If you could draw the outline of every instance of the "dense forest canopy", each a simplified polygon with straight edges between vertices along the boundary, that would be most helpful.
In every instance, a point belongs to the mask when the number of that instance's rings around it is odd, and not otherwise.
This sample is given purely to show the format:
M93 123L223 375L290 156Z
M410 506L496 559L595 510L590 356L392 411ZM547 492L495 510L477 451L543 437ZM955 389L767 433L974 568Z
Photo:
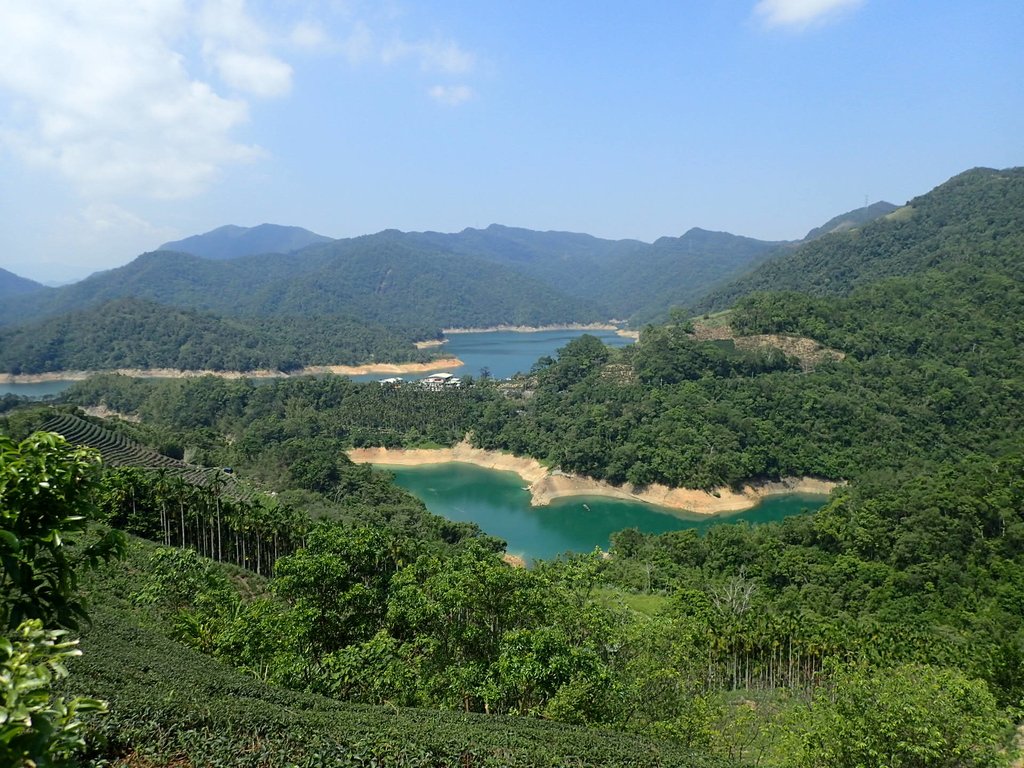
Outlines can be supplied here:
M425 361L432 356L412 346L413 330L374 325L347 315L326 315L220 316L208 311L175 309L147 300L128 298L109 300L95 307L10 328L0 328L0 369L16 375L79 370L156 369L235 371L276 370L287 372L308 365L355 365L381 360L392 362Z
M300 378L261 385L212 377L159 382L104 375L76 384L59 405L5 406L0 416L4 529L0 544L30 574L37 566L10 538L39 494L70 487L67 498L90 506L88 515L70 517L78 548L64 551L61 537L40 531L42 568L92 562L113 529L132 535L122 560L62 583L57 602L91 615L79 661L54 695L107 698L110 715L89 719L74 746L91 766L139 753L158 766L215 760L221 765L437 765L949 766L1006 766L1015 758L1014 733L1024 699L1024 296L1021 270L1024 174L1015 170L968 172L879 221L802 246L779 259L760 291L739 293L731 312L646 326L634 346L613 350L584 334L513 381L476 380L446 391L358 384L338 377ZM708 488L802 473L847 481L817 513L762 525L717 524L706 533L620 531L606 556L591 552L517 570L500 560L502 543L475 527L434 517L381 473L346 459L348 446L447 446L467 437L479 446L533 456L563 470L610 480ZM173 474L134 442L232 477L252 494L229 493L228 483L191 482L192 469ZM32 602L33 590L8 591L5 613L60 626L68 617ZM122 458L104 463L34 429L58 427ZM140 420L90 421L76 408L96 404ZM42 485L38 467L66 480L69 463L89 482ZM805 269L808 289L785 283Z
M794 290L815 295L842 295L883 278L916 274L927 269L945 270L965 265L984 269L996 264L1006 275L1021 279L1021 254L1024 238L1019 219L1024 205L1024 167L1000 170L974 169L958 175L926 194L912 199L906 206L852 231L830 234L807 244L791 254L769 262L727 286L713 292L693 305L699 312L725 308L741 297L758 290Z
M217 261L180 253L159 251L142 255L126 266L98 274L70 286L46 291L30 300L13 300L0 311L0 320L8 324L83 309L111 299L131 297L183 308L246 316L293 316L311 314L343 314L398 328L414 328L432 337L442 327L480 327L501 324L545 324L606 319L604 314L535 279L520 274L510 268L470 256L409 247L393 236L314 245L291 255L264 254Z

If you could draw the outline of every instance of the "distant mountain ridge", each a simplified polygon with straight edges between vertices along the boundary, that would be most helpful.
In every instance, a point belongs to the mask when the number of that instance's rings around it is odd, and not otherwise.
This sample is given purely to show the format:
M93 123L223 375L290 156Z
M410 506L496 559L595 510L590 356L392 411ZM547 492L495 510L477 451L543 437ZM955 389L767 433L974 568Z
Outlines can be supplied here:
M853 210L832 218L824 224L809 231L802 241L806 242L814 240L827 234L848 230L865 224L876 219L889 214L899 207L886 201L879 201L870 205Z
M542 232L493 224L485 229L465 229L458 233L388 231L364 237L367 242L384 236L414 249L433 248L487 260L543 282L550 287L606 312L605 316L642 322L666 314L672 305L698 298L716 283L742 273L784 244L694 228L678 238L664 237L650 244L635 240L606 240L586 234L557 231Z
M585 234L560 231L542 232L494 224L484 229L468 228L457 233L385 231L336 241L299 227L265 224L252 228L228 226L165 244L167 249L143 254L126 266L95 274L75 284L50 289L27 281L35 294L30 302L13 294L0 310L0 324L22 323L88 308L109 300L133 297L177 308L213 312L225 316L300 316L313 313L364 317L367 321L417 335L432 336L442 327L594 322L614 317L640 323L665 317L671 307L696 300L714 286L734 278L795 244L765 241L695 228L678 237L664 237L651 244L636 240L608 240Z
M42 290L46 290L46 286L30 279L22 277L7 270L0 268L0 298L27 294Z
M30 301L14 297L0 308L0 322L19 323L85 309L113 299L138 298L176 308L207 311L226 316L303 318L314 315L342 315L398 330L413 338L432 338L444 327L480 327L494 325L541 325L604 320L605 312L509 268L474 257L423 249L416 250L387 234L311 246L296 254L263 254L215 261L183 253L159 251L141 255L128 265L92 276L80 282L32 296Z
M223 226L208 232L163 244L157 250L182 252L209 259L232 259L246 256L270 253L288 254L312 245L329 242L333 239L299 227L265 223L254 227L243 227L232 225Z
M95 274L75 284L50 288L11 276L22 291L0 301L0 332L9 347L25 351L4 361L10 371L24 358L24 369L57 370L70 363L112 365L120 360L205 367L249 365L289 368L343 357L346 363L409 358L413 341L437 337L443 327L540 326L628 319L634 326L664 319L672 307L693 306L709 293L720 303L748 292L790 264L809 253L830 253L840 244L874 232L873 217L899 223L908 209L880 203L839 216L808 234L837 230L812 241L766 241L698 228L650 243L633 240L608 240L581 233L531 230L497 225L455 233L386 231L336 241L302 229L268 224L250 228L228 226L168 244L192 252L162 250L143 254L127 265ZM122 335L133 336L132 343L111 348L82 333L90 327L106 329L93 335L108 341ZM813 264L805 264L791 274L792 281L818 280ZM337 343L338 335L359 340L355 343ZM161 312L166 313L167 333L161 331Z

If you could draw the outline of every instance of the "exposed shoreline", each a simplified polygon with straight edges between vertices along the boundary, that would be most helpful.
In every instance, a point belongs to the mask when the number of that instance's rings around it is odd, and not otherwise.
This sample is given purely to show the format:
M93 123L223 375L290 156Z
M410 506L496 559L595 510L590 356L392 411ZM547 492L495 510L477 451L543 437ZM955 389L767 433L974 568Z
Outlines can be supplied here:
M465 364L453 356L432 361L415 363L378 363L355 366L341 365L329 365L309 366L289 372L267 369L248 371L186 370L166 368L154 368L150 369L128 368L110 370L49 372L37 374L0 374L0 384L32 384L59 381L80 381L95 375L116 374L140 378L187 378L211 375L227 379L251 378L255 379L288 378L300 376L325 374L348 375L393 374L420 373L449 368L458 368Z
M577 330L614 331L617 336L634 340L638 340L640 335L639 331L626 329L611 323L604 324L597 323L593 324L578 324L539 326L520 326L502 325L483 328L456 328L442 329L443 335L499 332L532 333L548 331ZM428 340L414 342L414 346L418 349L423 349L439 347L449 342L448 338Z
M710 492L697 489L677 488L654 484L639 488L627 483L617 487L603 481L549 469L536 460L496 451L487 451L462 442L452 448L434 449L408 449L362 448L349 450L347 454L353 462L397 466L418 466L451 462L469 463L486 468L516 472L529 486L532 506L546 506L555 499L574 496L598 496L649 503L669 509L705 515L742 511L753 507L769 496L796 493L811 495L826 495L844 483L807 477L784 479L780 481L747 484L739 492L726 487Z
M564 330L596 330L617 331L619 327L610 323L594 323L590 324L561 324L542 326L505 325L476 328L450 328L442 329L443 335L494 332L505 332L528 333Z

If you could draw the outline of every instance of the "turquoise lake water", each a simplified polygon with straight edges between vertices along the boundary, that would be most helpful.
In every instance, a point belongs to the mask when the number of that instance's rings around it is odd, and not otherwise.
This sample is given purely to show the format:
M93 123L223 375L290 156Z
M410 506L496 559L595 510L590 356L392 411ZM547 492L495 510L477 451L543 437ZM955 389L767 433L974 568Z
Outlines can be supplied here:
M555 500L547 507L531 507L529 494L522 479L514 473L486 469L463 463L451 462L417 467L384 466L395 476L396 483L423 500L430 511L452 520L475 522L486 532L506 540L509 552L530 559L547 559L568 551L587 552L597 547L607 550L612 532L632 527L651 534L686 529L706 530L710 526L729 521L767 522L819 508L826 501L825 497L793 494L768 498L757 507L743 512L714 516L679 513L649 504L597 497L574 497Z

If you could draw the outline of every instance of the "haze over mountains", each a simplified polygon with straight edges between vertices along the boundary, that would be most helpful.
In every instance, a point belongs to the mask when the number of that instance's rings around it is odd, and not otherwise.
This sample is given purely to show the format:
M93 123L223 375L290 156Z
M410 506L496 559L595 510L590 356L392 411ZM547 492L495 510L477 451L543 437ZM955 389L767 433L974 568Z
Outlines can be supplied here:
M231 225L223 226L206 233L162 244L157 250L168 251L178 251L212 259L229 259L242 256L269 253L290 253L315 244L329 242L331 238L311 232L300 227L263 224L250 228Z
M633 240L607 240L580 233L542 232L497 225L455 233L386 231L337 241L301 228L266 224L251 228L228 226L168 244L178 249L145 253L126 265L57 289L1 273L0 346L23 351L22 371L61 370L69 355L48 354L78 323L108 330L90 335L75 331L77 364L112 364L109 354L81 354L83 348L109 346L112 324L97 321L107 311L151 341L163 306L176 329L163 340L169 351L155 352L159 345L123 342L122 365L193 365L204 359L201 350L209 347L211 367L239 365L279 366L417 359L412 341L437 337L443 328L592 323L617 318L636 326L664 319L674 306L697 314L724 308L753 291L799 289L814 293L846 293L865 282L935 267L975 249L980 234L994 244L1020 230L1013 217L1023 208L1016 188L1020 170L973 169L900 207L882 202L836 216L798 241L772 242L696 228L649 244ZM250 351L245 355L229 355L227 338ZM7 371L20 362L8 353L0 362ZM349 347L341 336L360 340ZM182 343L189 354L177 354Z
M0 268L0 298L3 298L31 293L46 288L43 284L31 280L17 275L7 270Z

